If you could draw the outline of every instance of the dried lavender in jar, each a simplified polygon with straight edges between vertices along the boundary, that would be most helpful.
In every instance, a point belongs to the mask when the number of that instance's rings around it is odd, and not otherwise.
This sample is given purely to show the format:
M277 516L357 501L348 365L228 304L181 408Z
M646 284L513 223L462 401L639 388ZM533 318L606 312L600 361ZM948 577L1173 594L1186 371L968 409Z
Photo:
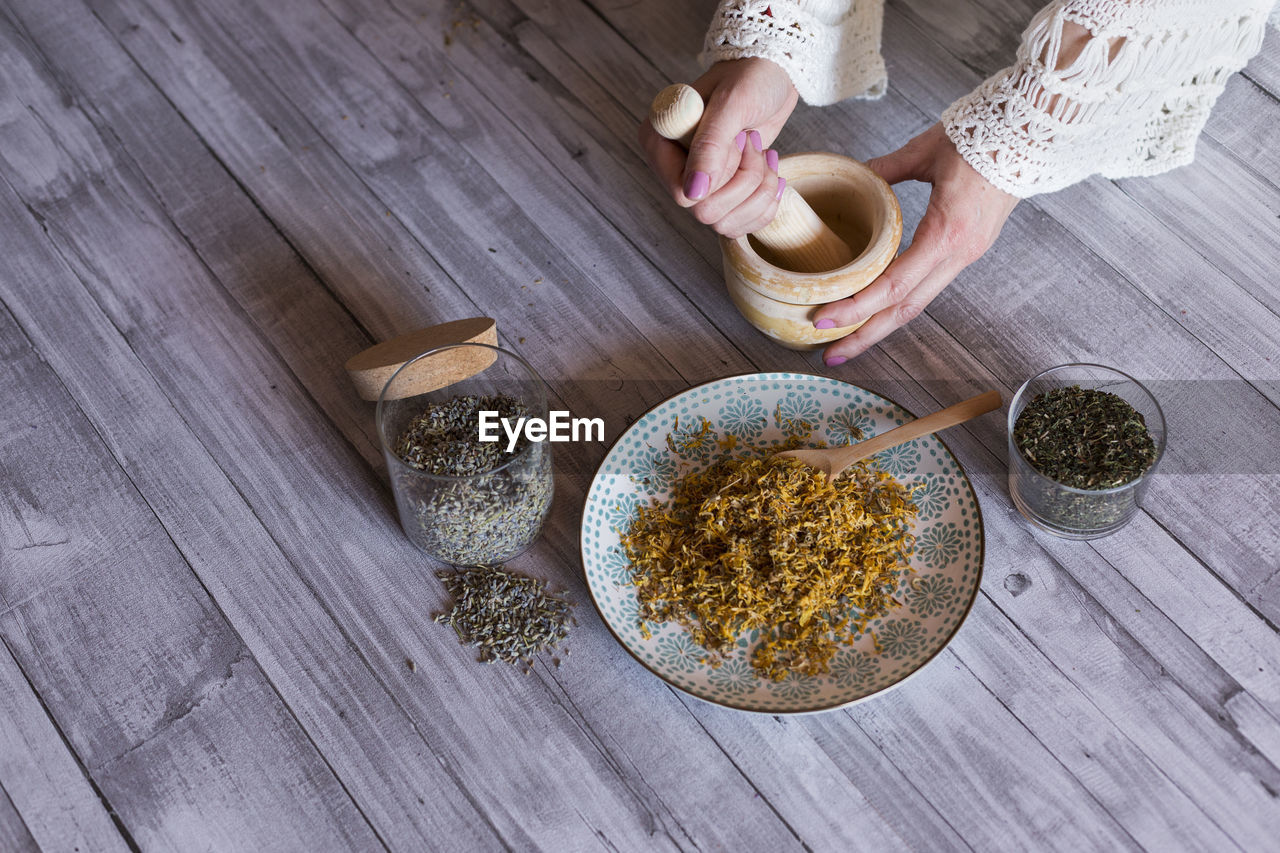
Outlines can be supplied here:
M512 421L530 414L522 400L504 395L465 395L431 405L410 422L395 444L394 453L410 470L392 470L397 480L395 492L410 540L440 560L458 565L501 563L521 552L536 538L549 510L553 491L550 451L545 443L527 441L523 436L509 453L505 441L479 442L479 412L492 411Z

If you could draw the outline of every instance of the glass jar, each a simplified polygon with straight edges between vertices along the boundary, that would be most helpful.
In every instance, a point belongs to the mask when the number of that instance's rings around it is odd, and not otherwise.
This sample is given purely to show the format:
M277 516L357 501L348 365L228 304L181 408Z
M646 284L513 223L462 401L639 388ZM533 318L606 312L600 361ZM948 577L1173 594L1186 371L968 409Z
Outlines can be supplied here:
M554 497L550 443L531 440L488 471L458 476L430 473L406 462L396 452L397 443L413 421L430 407L464 396L489 397L499 395L520 401L525 417L548 419L545 385L531 366L520 357L499 347L478 343L462 343L431 349L405 362L388 380L377 402L376 423L402 527L411 542L435 559L455 565L491 565L505 562L526 550L540 534ZM468 377L433 390L419 391L440 384L439 377L456 374ZM500 425L495 430L501 448L507 447L507 434Z
M1129 522L1138 509L1164 451L1166 440L1165 420L1159 405L1152 394L1137 380L1117 370L1100 365L1077 363L1050 368L1028 379L1018 390L1009 408L1008 423L1009 488L1014 505L1027 520L1050 533L1069 539L1094 539L1111 534ZM1030 401L1042 393L1069 386L1104 391L1121 397L1140 414L1155 445L1155 457L1146 471L1134 480L1116 487L1096 490L1076 488L1053 480L1034 468L1016 445L1014 431L1018 417Z

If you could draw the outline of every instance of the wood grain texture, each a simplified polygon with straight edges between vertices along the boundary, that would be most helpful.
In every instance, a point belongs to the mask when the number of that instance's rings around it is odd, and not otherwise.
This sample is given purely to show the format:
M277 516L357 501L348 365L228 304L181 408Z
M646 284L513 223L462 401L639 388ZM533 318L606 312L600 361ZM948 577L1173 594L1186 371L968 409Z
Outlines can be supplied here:
M6 462L15 479L24 484L24 510L58 526L65 536L64 559L46 562L40 586L0 615L0 636L68 742L133 841L149 848L181 848L198 839L228 847L268 847L291 843L377 846L376 838L195 578L83 415L8 313L0 317L0 340L4 340L3 382L12 391L0 424L6 434L29 433L32 421L39 426L40 440ZM67 795L34 799L30 826L40 827L64 796L73 804L84 787L71 782ZM14 198L6 186L0 196L0 220L8 233L18 233ZM31 272L6 263L6 275L27 277ZM104 835L89 814L81 830ZM56 826L64 842L78 823ZM37 723L19 718L19 732L31 731ZM49 772L67 774L66 768L51 762ZM45 282L55 265L45 263Z
M7 647L0 647L0 758L0 789L4 801L16 816L9 820L12 839L2 849L19 849L22 836L30 837L34 849L125 851L129 847L112 820L108 806L68 745Z
M324 624L323 610L297 578L243 498L187 429L153 379L119 335L121 327L166 329L163 310L137 326L129 316L117 316L119 327L103 315L98 303L73 280L59 293L44 284L59 264L27 258L33 264L14 278L30 285L10 295L31 299L23 305L29 322L33 317L63 315L69 322L61 329L72 337L41 340L43 350L54 353L89 410L149 411L150 417L141 420L127 417L109 419L102 432L121 458L126 459L137 484L197 566L210 569L205 578L215 587L242 591L244 598L232 602L253 608L258 620L241 618L241 630L265 631L269 637L299 632L301 627ZM328 634L309 626L305 633L311 643L292 651L282 642L271 655L264 654L273 674L289 686L301 685L310 700L294 700L295 712L307 716L316 738L333 728L359 746L345 753L362 768L351 776L368 780L379 808L404 815L393 838L414 837L447 828L457 838L487 838L484 826L473 823L473 814L450 825L452 809L469 809L460 793L452 800L446 771L438 765L414 762L412 772L386 774L413 754L405 750L415 736L412 725L402 719L396 727L395 703L383 694L381 706L375 680L362 664L357 672L350 643L334 631ZM179 235L163 231L150 256L117 280L152 282L159 294L172 286L175 270L185 269L199 280ZM132 369L103 378L99 367L107 353ZM35 247L47 240L31 219L25 237ZM123 264L134 258L136 249L106 254ZM251 385L269 400L270 379ZM196 475L203 486L193 491L182 470ZM206 360L194 354L190 361L198 377ZM93 134L65 135L91 147ZM331 376L349 399L350 391L340 374ZM101 228L82 227L91 239L104 236ZM232 225L243 211L232 207L226 224ZM260 398L256 407L272 412L276 407ZM233 226L231 246L241 249L252 243L237 242ZM274 592L281 587L290 597L287 604ZM368 720L382 720L381 727L369 729ZM189 179L201 173L193 168L183 173ZM314 683L306 675L314 671L322 676ZM81 341L94 340L96 346L82 348ZM136 241L115 240L126 249ZM385 779L397 783L388 793ZM98 81L109 81L99 68ZM419 792L432 792L429 803ZM97 215L90 205L82 213ZM16 157L23 149L8 149Z
M943 656L893 692L845 711L792 720L734 713L676 693L633 663L590 611L576 553L580 503L606 444L556 448L556 502L542 540L514 566L562 585L581 603L569 659L526 675L477 663L430 615L444 593L396 525L369 406L355 397L340 365L373 342L437 321L495 315L502 340L547 378L553 407L605 418L608 441L666 395L717 376L759 370L823 371L818 361L768 344L724 298L715 237L674 207L643 164L634 133L654 91L692 76L711 0L478 0L463 4L413 0L7 0L0 9L0 351L3 379L0 534L0 678L0 719L17 727L0 734L0 845L184 847L352 849L1266 849L1280 830L1280 616L1277 298L1274 286L1276 161L1265 130L1275 122L1276 39L1227 90L1191 167L1148 181L1093 181L1020 205L999 243L915 320L837 374L925 414L993 386L1007 395L1040 366L1086 356L1116 363L1154 383L1176 436L1144 511L1121 535L1075 544L1031 532L1007 503L1004 423L989 414L945 436L979 492L988 570L970 621ZM881 101L798 109L777 145L869 157L902 144L1009 55L1037 0L893 1L884 33L892 89ZM927 186L898 186L909 231L927 204ZM28 433L54 435L52 468Z
M41 849L27 828L21 816L14 807L4 788L0 786L0 848L15 853L36 853Z
M1263 47L1259 54L1251 60L1242 75L1276 97L1280 97L1280 27L1269 26L1264 39Z

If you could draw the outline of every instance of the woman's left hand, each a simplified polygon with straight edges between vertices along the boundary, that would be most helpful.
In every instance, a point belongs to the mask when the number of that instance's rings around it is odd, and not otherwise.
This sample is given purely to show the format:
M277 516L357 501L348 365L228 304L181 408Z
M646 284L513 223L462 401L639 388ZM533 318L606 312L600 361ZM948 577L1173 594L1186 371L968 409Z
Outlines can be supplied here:
M822 355L828 366L836 366L859 354L919 314L964 268L981 257L994 242L1019 199L994 187L961 157L940 124L936 124L894 152L866 163L891 185L911 179L933 184L927 208L917 227L911 245L896 258L873 283L850 298L823 306L815 315L815 326L824 329L867 321L859 329L828 346Z

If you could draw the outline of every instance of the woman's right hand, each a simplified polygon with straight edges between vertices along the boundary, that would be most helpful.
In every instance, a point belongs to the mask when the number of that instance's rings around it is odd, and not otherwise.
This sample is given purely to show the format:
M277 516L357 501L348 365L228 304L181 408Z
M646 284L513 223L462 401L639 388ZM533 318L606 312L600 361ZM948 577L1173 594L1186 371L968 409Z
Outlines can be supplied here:
M770 60L751 58L717 63L691 85L704 97L704 114L687 152L681 145L657 135L647 118L640 127L639 138L650 166L680 207L690 208L696 219L724 236L735 238L758 230L773 219L785 182L777 174L777 153L769 148L797 103L798 95L786 72Z

